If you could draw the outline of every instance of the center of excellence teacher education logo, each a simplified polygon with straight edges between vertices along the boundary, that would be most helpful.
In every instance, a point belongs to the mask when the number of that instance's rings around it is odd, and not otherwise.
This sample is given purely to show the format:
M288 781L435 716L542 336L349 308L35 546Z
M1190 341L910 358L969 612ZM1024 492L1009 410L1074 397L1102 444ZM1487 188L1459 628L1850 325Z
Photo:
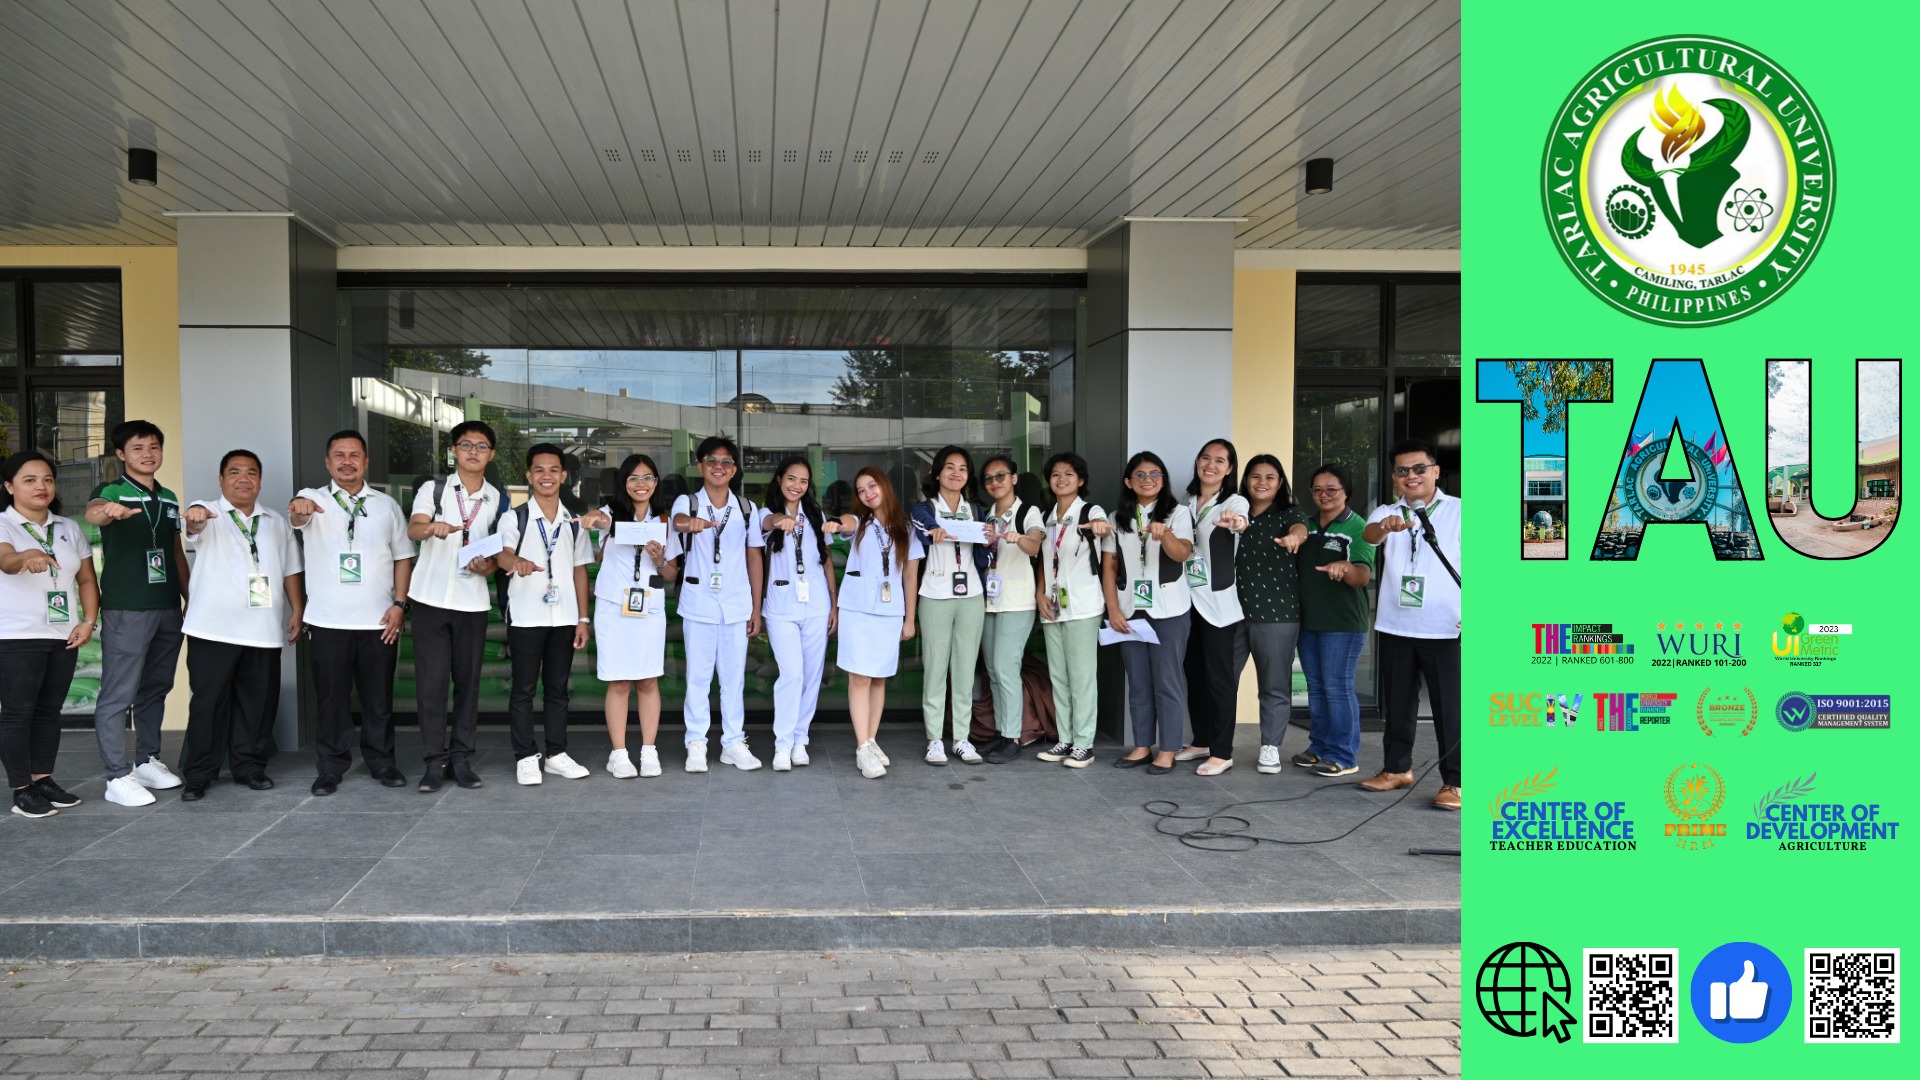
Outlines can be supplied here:
M1545 213L1557 249L1584 285L1612 307L1653 323L1682 327L1718 324L1753 313L1802 277L1824 238L1833 210L1835 170L1825 125L1804 90L1774 61L1739 43L1703 35L1678 35L1642 42L1600 62L1576 84L1557 113L1543 154L1541 178Z

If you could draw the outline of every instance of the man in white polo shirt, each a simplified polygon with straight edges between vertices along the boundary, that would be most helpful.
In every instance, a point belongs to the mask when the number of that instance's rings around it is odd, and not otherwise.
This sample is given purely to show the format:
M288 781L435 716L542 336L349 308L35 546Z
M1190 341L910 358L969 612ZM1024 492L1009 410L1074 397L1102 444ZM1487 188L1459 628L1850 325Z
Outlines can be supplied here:
M1461 807L1460 699L1461 689L1461 589L1455 578L1460 566L1461 538L1460 500L1439 490L1441 470L1430 444L1410 438L1395 445L1391 458L1398 501L1375 509L1363 533L1363 541L1376 545L1380 587L1375 626L1382 677L1385 730L1383 771L1358 786L1371 791L1389 791L1414 784L1413 761L1420 681L1426 684L1439 751L1442 788L1432 803L1436 809L1458 811Z
M589 771L568 756L567 726L571 670L576 652L586 646L590 635L588 568L594 553L586 528L562 505L560 494L568 478L563 450L551 443L539 443L528 449L526 475L532 497L503 516L499 529L504 548L499 562L509 575L506 601L512 677L509 704L510 737L516 762L516 780L524 786L542 783L542 771L569 779L585 778ZM534 741L533 704L536 682L542 685L543 742Z
M303 488L288 506L290 524L302 533L308 603L305 612L317 705L316 777L310 792L318 797L334 794L350 764L354 731L349 698L357 690L361 713L359 740L363 765L386 787L402 787L407 782L394 761L392 681L415 551L407 536L407 517L393 497L366 485L367 447L359 431L345 430L330 436L324 461L331 480L324 488Z
M202 800L225 759L230 763L234 780L258 791L274 787L265 771L271 727L277 712L283 648L298 637L303 625L302 568L290 528L278 514L257 506L262 470L258 456L238 448L225 454L218 469L222 499L193 503L185 512L185 547L195 555L183 632L188 641L187 664L191 697L182 768L182 801Z

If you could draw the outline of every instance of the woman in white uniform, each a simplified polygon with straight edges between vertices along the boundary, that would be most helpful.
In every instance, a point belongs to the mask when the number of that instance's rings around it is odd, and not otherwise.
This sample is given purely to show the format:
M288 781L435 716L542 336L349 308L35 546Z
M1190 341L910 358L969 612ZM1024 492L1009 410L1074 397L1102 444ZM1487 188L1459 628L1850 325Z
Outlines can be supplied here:
M813 496L810 464L806 458L797 456L784 459L777 466L755 526L765 535L768 569L763 616L778 668L775 690L773 771L790 771L792 767L808 765L809 732L824 674L827 639L835 630L834 581L827 537L839 531L839 520L826 520Z
M856 761L864 777L883 777L890 762L875 740L884 705L886 682L897 670L901 643L914 637L918 563L926 554L883 471L870 466L859 471L853 487L860 512L842 517L841 525L852 536L847 571L836 598L839 644L836 662L849 676L849 708L856 741Z
M991 503L988 513L989 549L986 583L986 612L983 630L984 661L994 703L997 736L980 751L987 764L1003 764L1017 758L1023 750L1024 699L1021 670L1037 612L1034 558L1039 555L1045 534L1042 509L1017 497L1018 468L1010 456L996 454L983 465L982 480Z
M1238 456L1231 441L1216 438L1204 444L1194 462L1194 476L1187 488L1188 508L1195 522L1194 549L1186 564L1186 579L1193 598L1186 666L1188 709L1193 731L1191 743L1175 757L1181 761L1206 758L1196 770L1202 776L1217 775L1232 767L1239 679L1248 657L1248 639L1235 585L1235 561L1239 531L1246 527L1247 500L1238 493Z
M1042 577L1036 598L1045 642L1058 728L1058 742L1037 757L1081 769L1093 763L1092 747L1097 719L1096 674L1099 623L1105 607L1099 568L1099 542L1113 531L1104 511L1084 499L1089 470L1084 459L1072 452L1053 455L1044 471L1056 504L1043 523L1047 531L1041 553Z
M707 772L707 738L711 725L709 693L717 674L720 689L722 722L721 762L745 771L760 769L762 762L751 753L744 730L744 682L748 640L759 635L764 571L762 559L748 556L748 548L763 548L765 538L754 526L754 506L737 491L741 455L737 444L725 436L709 436L695 452L704 483L701 490L676 498L671 509L673 528L682 534L686 560L679 602L687 659L687 689L683 709L688 772Z
M665 596L667 585L678 576L679 538L667 526L667 515L655 513L654 499L659 489L659 471L650 456L632 453L620 465L621 486L610 494L608 505L582 516L583 526L604 532L600 570L595 582L596 675L608 685L603 708L612 747L607 770L615 778L656 777L662 773L656 746L661 707L658 679L663 674L667 623ZM636 771L626 744L629 697L637 698L642 740L640 764ZM644 523L659 525L660 539L648 539L643 546L615 537L622 523Z
M1139 452L1129 460L1123 474L1123 491L1115 510L1116 529L1103 543L1103 585L1110 627L1126 633L1141 625L1152 627L1158 642L1126 641L1118 645L1127 677L1134 749L1114 761L1115 768L1147 767L1149 774L1171 773L1176 752L1182 747L1186 724L1184 664L1188 642L1191 600L1182 565L1193 550L1191 514L1169 493L1165 463L1152 452Z
M949 445L936 452L927 482L931 494L910 512L915 533L926 538L927 558L921 569L918 610L923 670L923 721L929 741L925 760L929 765L945 766L949 761L942 741L951 716L954 755L967 764L980 764L984 760L969 740L973 694L986 608L984 586L987 558L986 545L957 540L945 528L950 523L979 521L982 516L973 503L972 457L963 448Z

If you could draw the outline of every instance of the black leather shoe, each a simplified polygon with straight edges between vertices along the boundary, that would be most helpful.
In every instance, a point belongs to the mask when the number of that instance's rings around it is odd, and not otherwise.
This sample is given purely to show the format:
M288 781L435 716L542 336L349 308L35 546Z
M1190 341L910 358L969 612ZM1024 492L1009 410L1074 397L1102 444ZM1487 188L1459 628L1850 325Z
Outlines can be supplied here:
M234 782L248 786L251 790L260 791L268 790L274 787L274 782L264 774L258 774L244 779L236 777Z
M440 791L443 781L442 770L436 766L429 766L424 774L418 786L418 790L423 793L434 793Z
M1151 762L1151 754L1137 758L1122 757L1115 759L1112 764L1114 768L1125 769L1132 769L1147 765Z
M205 797L209 787L209 781L186 781L183 786L180 797L182 802L191 802L198 801Z
M395 788L404 787L407 782L405 776L392 764L372 772L372 776L380 782L384 787Z
M1146 772L1151 775L1164 775L1173 772L1173 766L1168 765L1146 764Z
M1017 759L1023 751L1023 747L1015 740L1000 738L998 746L983 753L984 760L990 764L1005 764Z
M463 789L476 789L482 786L483 782L467 762L463 760L451 766L451 775L456 784Z
M329 796L337 792L341 778L333 775L321 775L313 783L310 790L313 796Z

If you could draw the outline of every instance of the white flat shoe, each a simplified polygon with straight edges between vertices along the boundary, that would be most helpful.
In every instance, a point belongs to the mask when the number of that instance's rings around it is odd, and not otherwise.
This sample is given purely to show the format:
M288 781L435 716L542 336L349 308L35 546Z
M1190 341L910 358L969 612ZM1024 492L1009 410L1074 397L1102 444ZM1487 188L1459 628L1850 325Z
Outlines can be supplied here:
M1223 762L1216 764L1210 762L1201 764L1196 770L1197 775L1204 776L1215 776L1223 773L1233 767L1233 761L1229 759Z

